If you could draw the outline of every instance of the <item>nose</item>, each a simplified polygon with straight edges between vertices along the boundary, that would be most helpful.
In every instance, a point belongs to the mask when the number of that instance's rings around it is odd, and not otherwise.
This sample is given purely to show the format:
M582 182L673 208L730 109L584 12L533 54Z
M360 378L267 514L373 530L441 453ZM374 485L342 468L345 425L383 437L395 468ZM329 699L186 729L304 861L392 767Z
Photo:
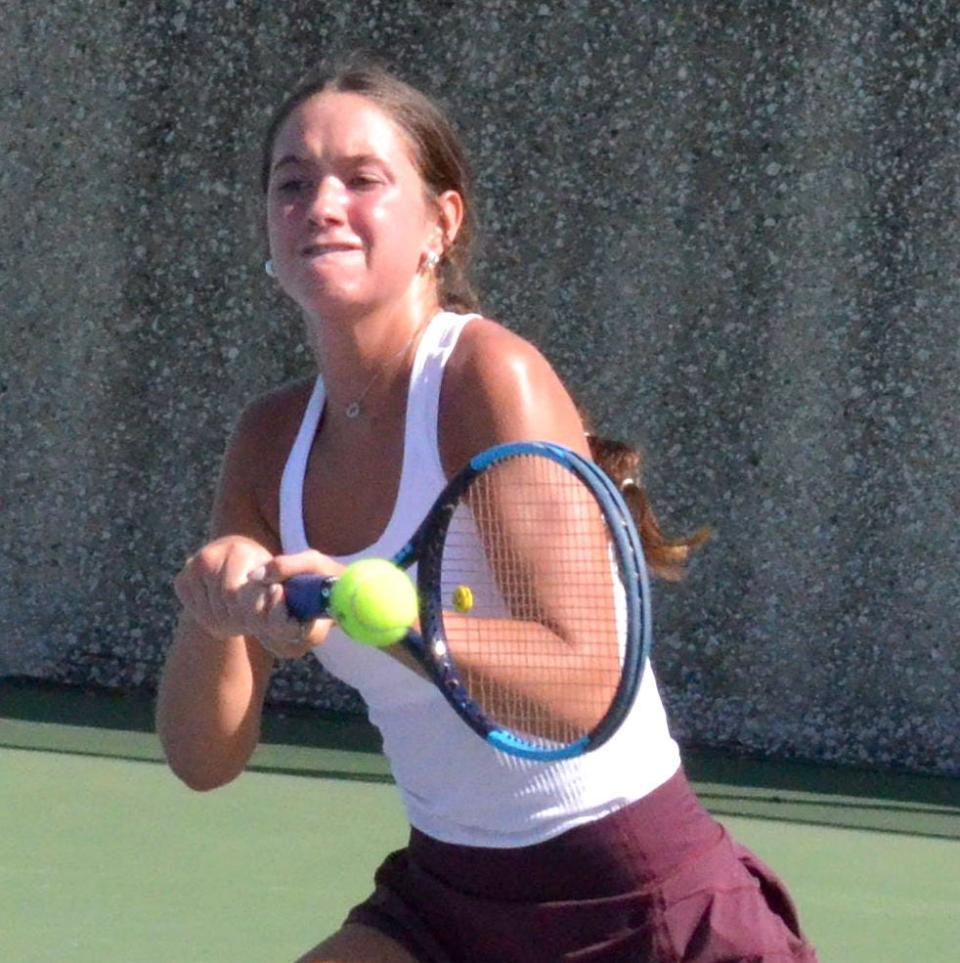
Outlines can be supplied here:
M336 177L326 176L319 180L308 212L309 220L318 225L334 222L339 222L344 219L345 199L345 192L343 184Z

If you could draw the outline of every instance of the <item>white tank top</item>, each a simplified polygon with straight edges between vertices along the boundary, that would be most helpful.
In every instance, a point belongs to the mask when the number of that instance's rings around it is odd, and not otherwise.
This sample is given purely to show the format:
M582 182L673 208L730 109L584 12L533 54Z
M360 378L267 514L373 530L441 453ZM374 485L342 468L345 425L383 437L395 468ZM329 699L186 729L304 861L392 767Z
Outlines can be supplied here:
M326 670L358 690L368 706L369 718L382 732L384 749L413 827L439 840L464 845L506 848L533 844L600 817L641 798L666 781L679 767L679 750L669 731L653 672L647 665L637 700L619 731L604 746L577 759L546 763L517 759L494 750L462 722L435 687L380 650L355 643L335 627L314 653ZM417 350L409 384L402 471L394 511L378 541L359 552L337 559L346 563L365 557L391 557L407 541L446 483L438 449L438 409L443 371L465 324L474 316L441 312L427 325ZM307 460L325 402L324 382L318 377L284 471L280 495L280 524L283 552L292 553L308 548L303 519L303 484Z

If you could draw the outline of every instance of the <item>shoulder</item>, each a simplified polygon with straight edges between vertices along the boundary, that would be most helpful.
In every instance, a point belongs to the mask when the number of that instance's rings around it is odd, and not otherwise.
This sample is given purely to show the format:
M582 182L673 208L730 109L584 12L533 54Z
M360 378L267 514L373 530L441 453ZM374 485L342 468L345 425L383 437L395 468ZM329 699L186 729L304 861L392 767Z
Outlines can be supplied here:
M275 541L279 484L289 451L294 441L314 384L313 379L302 379L273 390L255 399L240 414L229 440L222 464L214 510L213 533L217 535L226 533L245 534L262 540L268 535Z
M505 441L542 440L557 442L581 451L585 444L580 417L567 389L544 355L529 341L491 319L477 318L465 326L445 371L441 399L440 431L441 451L445 469L454 471L480 450Z
M246 406L237 420L230 437L227 450L227 464L239 468L244 467L249 461L251 469L269 464L278 457L285 459L288 451L296 436L314 384L314 379L307 378L286 384L259 397Z
M279 430L294 424L298 427L314 386L314 378L303 378L276 388L252 401L242 412L234 431L234 438L266 439L272 437Z
M486 318L476 318L464 327L444 375L444 403L467 411L477 405L497 407L514 404L519 400L536 396L545 401L544 391L548 396L566 392L557 374L542 353L529 341L497 322Z
M460 335L455 352L451 358L450 365L454 371L481 372L500 369L504 362L520 366L541 365L549 367L548 363L541 353L532 343L495 320L484 317L478 317L470 320L464 327Z

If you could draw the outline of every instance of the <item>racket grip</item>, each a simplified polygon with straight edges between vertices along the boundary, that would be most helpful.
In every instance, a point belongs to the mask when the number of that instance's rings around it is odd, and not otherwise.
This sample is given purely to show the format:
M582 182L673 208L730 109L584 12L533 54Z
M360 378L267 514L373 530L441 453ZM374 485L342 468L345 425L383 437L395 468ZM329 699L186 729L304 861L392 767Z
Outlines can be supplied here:
M283 582L286 606L290 616L301 622L306 622L327 614L332 587L337 581L335 577L315 575L297 575Z

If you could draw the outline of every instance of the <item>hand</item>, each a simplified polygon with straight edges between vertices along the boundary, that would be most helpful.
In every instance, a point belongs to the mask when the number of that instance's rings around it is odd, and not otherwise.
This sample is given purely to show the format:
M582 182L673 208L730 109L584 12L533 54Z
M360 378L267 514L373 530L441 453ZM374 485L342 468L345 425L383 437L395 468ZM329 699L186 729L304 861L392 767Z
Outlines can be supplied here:
M278 618L274 620L279 630L278 634L267 637L258 636L262 645L279 658L286 659L299 658L324 641L333 623L331 619L316 619L303 624L288 616L281 583L297 575L306 574L316 574L326 576L339 575L346 567L314 549L295 554L275 556L261 568L251 573L250 578L256 581L269 591L273 611L283 612L283 622ZM284 629L290 630L291 625L295 630L295 637L290 637Z
M241 635L254 637L271 653L281 658L298 658L325 639L330 620L317 620L304 626L287 615L281 582L294 575L303 573L336 574L343 567L319 553L310 551L290 556L275 556L254 540L241 536L227 536L211 542L190 558L175 581L175 591L187 614L211 636L220 639Z

